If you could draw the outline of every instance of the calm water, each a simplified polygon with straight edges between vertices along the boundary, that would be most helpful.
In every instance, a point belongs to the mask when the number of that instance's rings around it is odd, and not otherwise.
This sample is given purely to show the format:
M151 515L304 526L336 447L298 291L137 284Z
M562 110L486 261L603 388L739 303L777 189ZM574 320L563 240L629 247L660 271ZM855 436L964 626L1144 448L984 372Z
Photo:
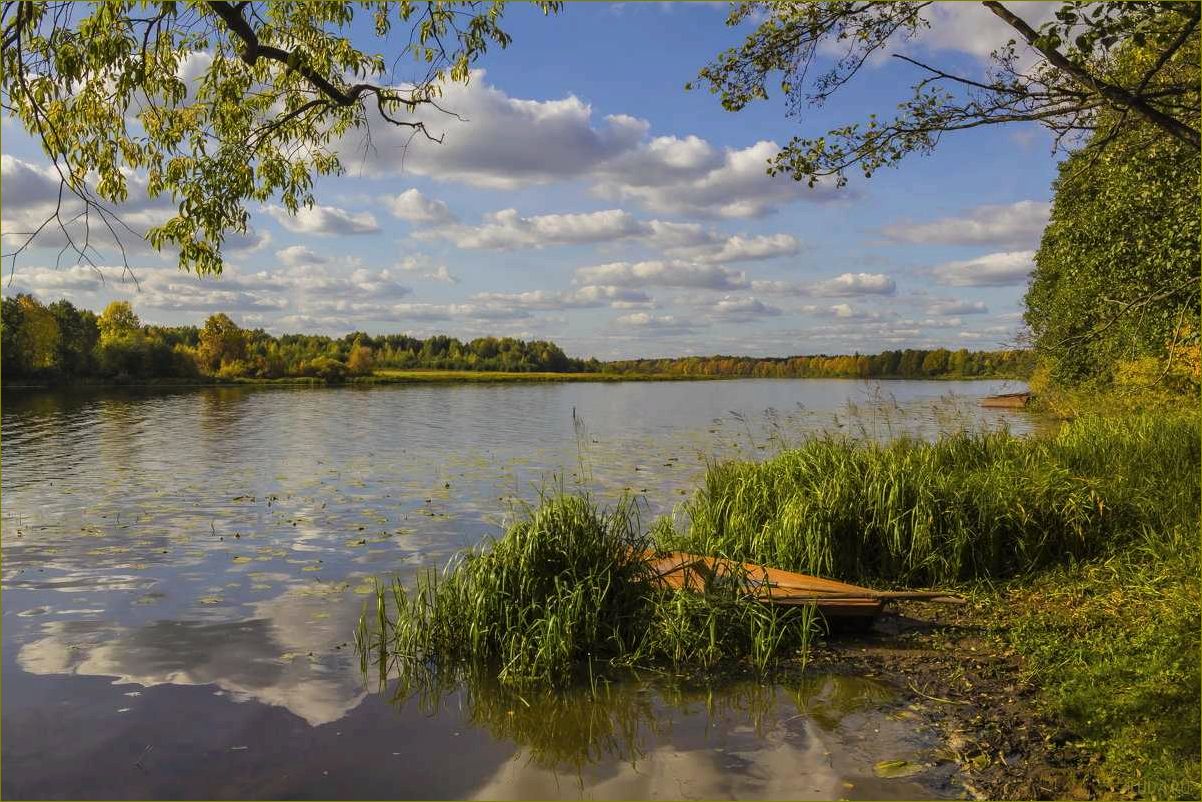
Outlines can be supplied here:
M1022 389L1011 382L858 382L831 380L743 380L688 383L385 386L370 388L209 388L172 392L5 393L3 399L3 773L0 790L4 797L629 798L645 797L900 798L959 793L942 766L902 779L876 779L871 766L881 759L930 759L934 736L916 729L883 685L818 677L800 687L681 689L638 677L611 690L604 702L575 694L526 702L482 689L456 691L435 699L392 700L361 677L350 641L373 576L410 575L421 566L442 566L455 551L499 532L520 502L535 500L541 488L585 486L602 500L628 490L645 495L649 515L673 511L713 457L760 458L813 432L837 430L865 437L924 436L962 425L1006 426L1023 433L1035 423L1022 413L978 409L980 395Z

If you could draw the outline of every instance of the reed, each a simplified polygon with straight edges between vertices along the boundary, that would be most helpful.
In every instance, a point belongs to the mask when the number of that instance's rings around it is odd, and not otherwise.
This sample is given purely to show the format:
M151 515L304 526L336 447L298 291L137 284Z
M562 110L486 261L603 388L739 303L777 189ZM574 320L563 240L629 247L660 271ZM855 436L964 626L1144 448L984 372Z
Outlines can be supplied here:
M733 668L768 672L780 656L792 656L805 648L815 618L811 608L773 609L753 599L739 581L716 582L699 593L678 593L662 586L644 556L652 541L641 525L638 502L626 496L611 509L602 509L586 496L560 492L525 513L503 536L466 553L445 572L426 572L411 589L394 580L390 588L377 587L376 611L362 616L356 638L365 672L373 654L382 680L396 672L408 685L419 678L413 672L487 673L505 684L555 686L587 678L596 683L597 674L621 667L644 666L685 673L712 672Z
M1004 431L961 431L930 442L902 438L883 445L839 436L818 437L763 462L728 462L711 465L700 489L682 508L676 519L658 522L654 528L660 547L720 556L843 579L929 585L979 578L1014 576L1068 560L1092 557L1137 540L1145 531L1165 532L1181 521L1196 520L1199 503L1199 423L1197 414L1169 414L1082 418L1068 424L1054 437L1016 437Z

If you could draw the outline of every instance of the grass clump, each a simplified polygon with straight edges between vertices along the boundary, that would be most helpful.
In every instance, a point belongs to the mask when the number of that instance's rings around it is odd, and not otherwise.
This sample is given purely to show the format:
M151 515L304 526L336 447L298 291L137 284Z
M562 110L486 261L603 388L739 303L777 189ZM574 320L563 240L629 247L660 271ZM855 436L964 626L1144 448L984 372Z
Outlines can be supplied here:
M375 651L382 679L394 670L411 679L422 672L485 673L508 685L561 685L618 667L651 666L685 673L708 672L737 666L766 672L780 656L798 652L805 645L814 613L807 608L777 610L754 600L735 576L714 582L701 593L678 593L664 587L644 557L652 541L642 530L636 502L626 497L611 510L601 510L588 497L558 494L530 510L501 537L467 553L443 574L428 571L411 590L394 580L390 592L378 588L373 633L364 614L358 634L363 670Z
M1198 511L1199 424L1196 414L1161 414L1111 418L1096 416L1071 421L1054 437L1016 437L1004 431L957 432L931 443L903 438L884 445L833 436L819 437L761 463L731 462L712 465L700 490L683 506L689 523L683 530L666 523L658 528L662 546L843 579L930 585L980 578L1014 576L1066 561L1094 557L1129 541L1144 528L1162 529Z

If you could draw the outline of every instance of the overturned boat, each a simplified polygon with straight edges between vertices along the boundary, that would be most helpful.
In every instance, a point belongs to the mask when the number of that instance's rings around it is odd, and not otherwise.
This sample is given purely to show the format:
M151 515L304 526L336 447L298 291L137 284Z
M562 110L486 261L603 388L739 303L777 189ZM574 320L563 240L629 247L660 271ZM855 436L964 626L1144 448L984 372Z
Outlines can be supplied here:
M888 601L915 600L964 605L964 598L940 591L879 591L844 582L748 563L681 552L648 552L647 559L655 571L657 580L666 586L686 591L703 592L717 582L738 582L751 594L765 603L776 605L813 605L827 618L870 620L878 616Z

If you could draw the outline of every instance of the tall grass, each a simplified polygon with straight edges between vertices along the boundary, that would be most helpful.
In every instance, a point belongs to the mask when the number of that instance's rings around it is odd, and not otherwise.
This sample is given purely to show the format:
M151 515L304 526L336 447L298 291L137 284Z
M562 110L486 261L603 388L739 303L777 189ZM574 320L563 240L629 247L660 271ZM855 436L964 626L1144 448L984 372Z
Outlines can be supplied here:
M684 524L662 521L654 528L661 547L722 556L838 578L929 585L976 578L1011 576L1068 560L1092 557L1152 532L1168 531L1177 522L1197 519L1199 503L1199 421L1195 414L1170 413L1117 418L1085 417L1068 424L1054 437L1017 437L1003 431L953 433L930 443L903 438L883 445L834 436L815 438L762 463L729 462L712 465L696 495L683 505Z
M775 609L753 599L741 582L720 582L698 594L678 593L664 587L643 555L652 542L641 526L637 503L626 497L610 510L602 510L587 497L560 493L530 510L501 537L467 553L445 573L427 572L411 590L396 582L377 591L375 615L362 618L357 637L364 671L374 653L382 678L395 671L406 683L422 683L421 672L450 673L484 672L509 685L561 685L618 667L651 666L687 673L708 672L736 665L766 672L779 656L793 654L805 647L814 615L811 608Z

